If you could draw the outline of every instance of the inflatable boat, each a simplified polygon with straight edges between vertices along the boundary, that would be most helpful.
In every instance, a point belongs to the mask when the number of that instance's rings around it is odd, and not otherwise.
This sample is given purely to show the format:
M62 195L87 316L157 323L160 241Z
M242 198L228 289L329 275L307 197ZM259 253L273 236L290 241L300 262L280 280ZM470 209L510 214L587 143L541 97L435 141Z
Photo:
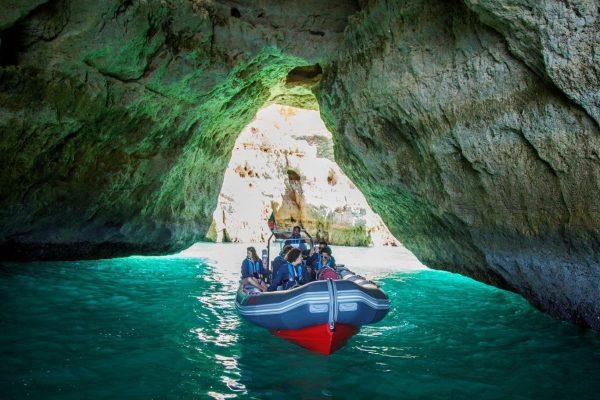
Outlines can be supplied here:
M359 331L361 326L377 322L383 319L389 311L390 302L387 296L372 282L339 265L336 269L337 279L317 280L292 289L270 292L260 292L240 283L236 298L236 306L240 314L252 323L268 329L275 335L288 340L310 350L329 355L344 346L348 339Z

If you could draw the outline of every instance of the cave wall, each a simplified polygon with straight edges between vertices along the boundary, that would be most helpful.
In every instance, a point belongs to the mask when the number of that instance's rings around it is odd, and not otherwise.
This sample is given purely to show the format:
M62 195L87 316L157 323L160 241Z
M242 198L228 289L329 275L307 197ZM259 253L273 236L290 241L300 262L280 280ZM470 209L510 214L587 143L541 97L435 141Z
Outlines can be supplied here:
M323 115L336 134L336 159L355 181L394 234L428 266L458 272L522 294L535 306L561 318L600 328L600 169L600 137L598 127L598 51L591 51L598 46L597 8L590 8L591 2L567 2L483 1L452 2L438 1L373 1L351 19L340 54L325 71L320 94Z
M0 0L0 85L0 254L3 259L67 259L171 252L182 248L206 235L235 137L266 101L316 107L307 89L315 89L323 118L334 136L336 158L392 232L428 266L458 272L522 294L533 304L555 316L600 330L600 175L598 9L597 1L464 0L398 1L368 0L339 2L163 0ZM319 70L324 73L303 74L297 71Z
M2 0L1 9L10 11L0 18L0 126L2 159L0 163L0 253L4 259L71 259L125 255L133 253L164 253L183 249L204 236L209 227L222 179L237 134L254 117L256 110L273 96L284 97L288 91L300 105L305 97L285 87L285 77L294 68L316 63L335 46L336 37L341 38L347 14L356 11L354 2L340 2L335 8L316 1L303 3L268 1L256 6L254 2L168 1L81 1L59 0L18 2Z

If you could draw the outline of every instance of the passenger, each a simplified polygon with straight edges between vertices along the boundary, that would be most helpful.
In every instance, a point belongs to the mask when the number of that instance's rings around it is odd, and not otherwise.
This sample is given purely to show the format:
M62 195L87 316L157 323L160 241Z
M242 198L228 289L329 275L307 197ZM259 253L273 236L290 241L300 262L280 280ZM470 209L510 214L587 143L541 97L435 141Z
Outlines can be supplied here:
M296 248L293 248L286 254L285 258L286 264L279 268L270 285L268 288L269 291L275 291L280 285L285 290L304 283L304 277L302 265L302 255L300 250Z
M324 267L330 267L335 268L335 259L332 255L331 249L325 241L321 241L318 248L318 252L313 253L309 260L308 264L316 271L320 271ZM327 257L327 264L323 264L323 257L325 254Z
M266 284L262 281L261 276L270 272L264 268L262 261L258 256L254 247L247 247L247 257L243 260L241 268L242 282L246 285L251 285L262 291L266 291L268 288Z
M292 248L292 246L290 245L285 245L282 249L279 255L273 260L272 265L272 276L276 276L278 270L282 265L286 265L287 262L284 257Z
M315 269L316 270L317 269L317 265L320 261L321 255L320 253L327 247L328 247L327 242L323 240L321 240L318 245L318 248L316 245L315 248L311 250L311 254L307 261L307 265ZM331 260L331 261L335 266L335 261L334 257L330 254Z
M320 260L318 264L317 279L320 280L333 279L337 279L337 274L335 268L335 261L331 255L331 250L327 245L320 254L321 256Z
M303 253L307 251L308 250L306 246L305 240L301 237L300 233L301 229L299 226L294 226L292 234L289 239L285 240L285 245L291 245L292 247L300 249Z

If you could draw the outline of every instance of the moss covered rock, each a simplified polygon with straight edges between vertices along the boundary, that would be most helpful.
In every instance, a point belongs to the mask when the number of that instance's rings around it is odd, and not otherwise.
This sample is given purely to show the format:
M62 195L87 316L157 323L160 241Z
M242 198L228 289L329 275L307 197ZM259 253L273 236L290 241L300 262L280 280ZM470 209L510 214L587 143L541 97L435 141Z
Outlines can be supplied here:
M135 253L164 253L179 250L206 236L230 153L238 133L254 116L257 109L270 99L316 108L315 98L307 89L313 79L309 76L288 84L288 72L312 66L324 59L340 37L348 14L356 10L351 2L331 8L316 1L302 5L313 9L309 16L297 16L305 9L291 3L274 2L264 8L199 1L96 1L74 2L58 0L50 2L22 2L4 17L0 39L0 147L2 151L0 185L0 254L9 259L70 259L114 256Z

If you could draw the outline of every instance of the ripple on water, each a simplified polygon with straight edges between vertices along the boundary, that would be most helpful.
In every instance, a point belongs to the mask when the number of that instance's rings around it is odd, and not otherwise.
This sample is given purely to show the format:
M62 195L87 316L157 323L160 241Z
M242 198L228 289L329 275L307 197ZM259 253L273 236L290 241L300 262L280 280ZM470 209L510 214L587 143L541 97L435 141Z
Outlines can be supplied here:
M518 399L595 399L600 388L600 339L596 332L582 330L540 314L519 297L452 274L436 271L397 273L387 266L374 273L393 305L386 319L375 325L365 327L331 358L308 352L240 319L233 305L245 246L206 245L204 249L231 257L231 263L184 257L145 257L71 263L37 263L0 266L0 355L0 376L4 377L2 399L80 399L131 398L189 399L202 398L376 398L441 399L453 398Z

